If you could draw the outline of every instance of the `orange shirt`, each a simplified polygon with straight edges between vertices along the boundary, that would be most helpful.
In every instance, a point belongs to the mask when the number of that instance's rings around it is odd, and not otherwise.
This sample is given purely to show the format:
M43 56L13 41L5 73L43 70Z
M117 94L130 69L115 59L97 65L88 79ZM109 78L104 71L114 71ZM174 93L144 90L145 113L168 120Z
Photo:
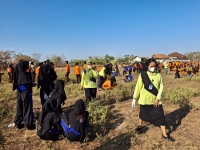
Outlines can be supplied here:
M103 67L98 67L97 71L100 72L101 71Z
M10 72L11 74L12 70L9 66L9 68L7 68L7 72Z
M109 80L107 80L103 83L102 88L105 89L112 89L113 87L111 85L111 81Z
M36 76L40 75L39 74L40 66L38 66L35 70Z
M69 73L70 73L70 67L68 63L66 66L66 72Z
M75 74L80 74L80 66L75 66L74 69Z

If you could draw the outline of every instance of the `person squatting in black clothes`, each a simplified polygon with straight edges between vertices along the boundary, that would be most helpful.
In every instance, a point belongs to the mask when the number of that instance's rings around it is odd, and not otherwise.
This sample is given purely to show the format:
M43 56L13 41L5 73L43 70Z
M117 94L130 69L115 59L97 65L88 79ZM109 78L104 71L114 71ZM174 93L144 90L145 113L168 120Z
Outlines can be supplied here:
M64 135L67 139L68 140L72 141L83 142L86 136L87 131L88 127L88 118L89 114L85 109L84 103L82 99L80 99L76 101L74 109L69 113L68 117L67 117L64 115L61 121L61 125L62 125L64 131Z
M17 110L14 123L15 123L16 128L19 129L23 127L22 121L27 128L28 129L34 129L35 127L34 123L33 125L34 119L33 109L32 92L32 88L35 84L32 81L30 74L26 72L28 68L29 64L29 62L27 61L20 61L16 66L16 67L13 74L13 81L14 79L13 86L13 90L17 90Z
M54 82L57 78L57 76L54 70L53 65L51 62L47 61L47 63L40 66L40 68L38 78L38 89L40 86L40 95L41 103L43 106L45 101L49 96L49 95L52 90L54 86Z
M60 80L56 80L54 88L50 94L49 100L50 99L54 99L58 102L57 103L56 109L60 115L62 113L61 104L65 105L63 104L66 104L63 102L67 99L66 94L64 90L65 85L64 82L65 81Z
M37 134L41 139L46 140L58 140L60 134L61 135L62 133L62 128L60 124L60 115L57 110L56 108L57 108L59 104L57 100L52 98L49 98L44 104L42 108L42 112L40 113L39 118L37 124Z

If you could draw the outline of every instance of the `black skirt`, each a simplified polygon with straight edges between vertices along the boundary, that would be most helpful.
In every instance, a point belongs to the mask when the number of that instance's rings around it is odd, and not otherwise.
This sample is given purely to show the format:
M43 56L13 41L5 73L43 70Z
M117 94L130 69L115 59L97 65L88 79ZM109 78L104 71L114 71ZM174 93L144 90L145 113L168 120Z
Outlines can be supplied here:
M164 113L162 105L159 105L159 107L154 107L154 105L140 105L140 109L139 118L144 121L148 122L156 126L166 126L166 121L164 115Z

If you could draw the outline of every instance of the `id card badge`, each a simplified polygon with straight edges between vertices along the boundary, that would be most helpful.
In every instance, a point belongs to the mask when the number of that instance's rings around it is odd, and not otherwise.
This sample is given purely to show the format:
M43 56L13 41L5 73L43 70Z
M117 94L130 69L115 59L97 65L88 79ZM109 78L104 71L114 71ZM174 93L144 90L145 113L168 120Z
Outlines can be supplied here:
M150 84L149 86L149 90L152 90L153 86L153 84Z

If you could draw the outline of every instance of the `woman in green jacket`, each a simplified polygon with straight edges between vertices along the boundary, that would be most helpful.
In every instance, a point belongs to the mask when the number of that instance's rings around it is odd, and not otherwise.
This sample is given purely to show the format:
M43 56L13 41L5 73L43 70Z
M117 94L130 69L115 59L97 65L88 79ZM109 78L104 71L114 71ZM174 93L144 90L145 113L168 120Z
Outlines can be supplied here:
M167 139L172 142L175 140L166 134L166 123L163 109L161 99L161 97L163 89L163 84L161 74L156 72L157 66L158 68L156 60L152 58L153 59L148 59L146 62L143 70L139 76L138 79L135 89L133 97L134 99L138 99L139 97L138 104L140 104L140 114L139 112L140 124L138 128L139 133L142 129L142 125L143 121L149 122L154 125L156 126L160 126L162 131L162 138Z
M86 100L92 101L90 100L92 99L96 99L97 89L97 84L96 79L98 76L98 72L96 70L92 69L92 63L89 59L87 62L87 66L84 70L82 74L81 85L81 89L85 88L84 89L85 95L86 96Z

